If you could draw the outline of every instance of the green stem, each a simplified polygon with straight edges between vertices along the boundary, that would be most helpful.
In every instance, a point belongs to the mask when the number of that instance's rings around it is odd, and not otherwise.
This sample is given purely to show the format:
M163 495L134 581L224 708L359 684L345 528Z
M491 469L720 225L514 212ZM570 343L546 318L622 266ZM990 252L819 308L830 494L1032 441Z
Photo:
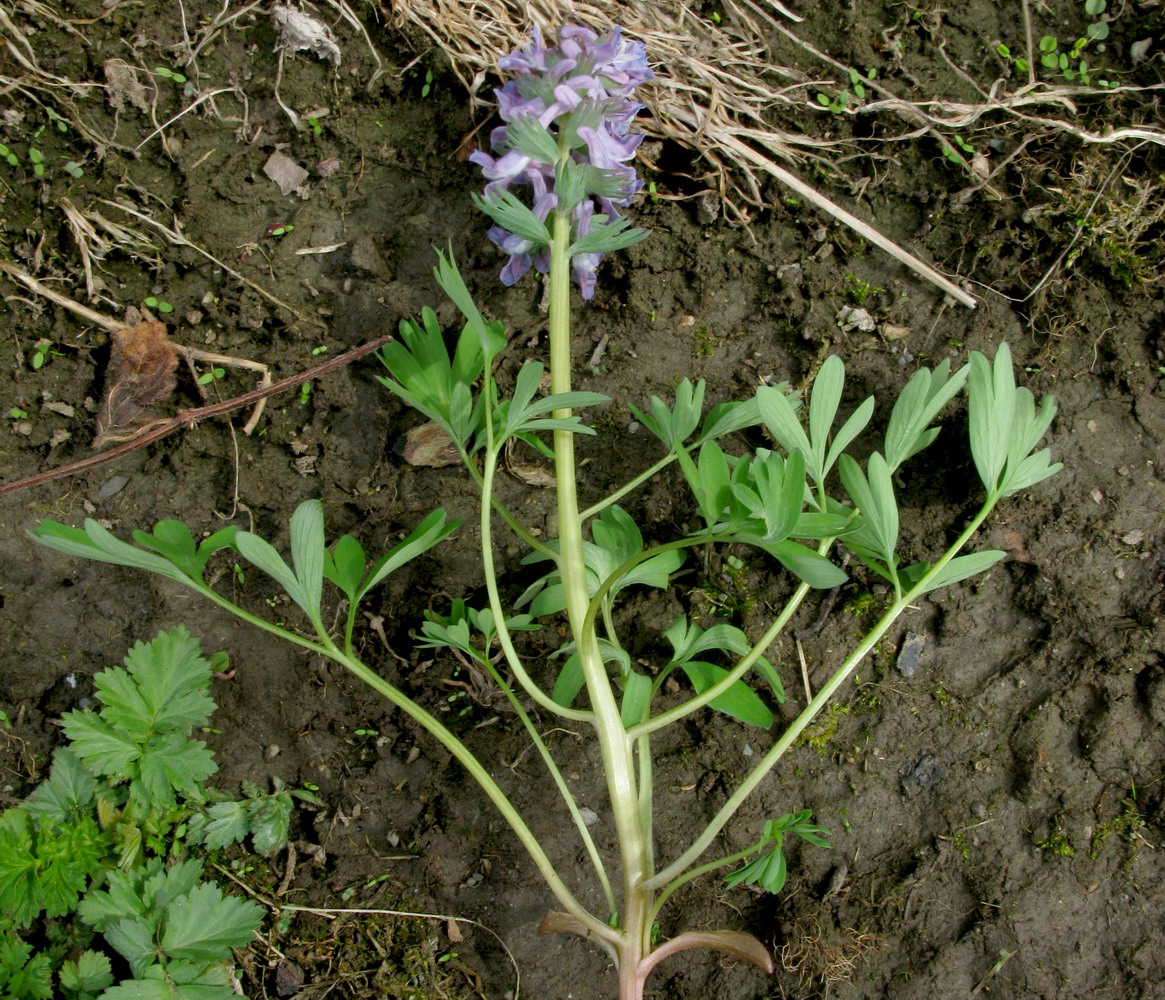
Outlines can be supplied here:
M191 580L190 585L223 608L269 633L336 661L423 727L456 758L483 790L509 824L535 863L551 891L563 907L594 934L613 943L619 940L618 933L595 917L578 902L558 874L542 846L498 784L468 748L436 718L358 659L339 649L323 634L324 643L316 643L256 616L227 600L201 582Z
M567 614L589 696L620 849L624 887L624 916L628 933L638 935L641 919L647 915L638 888L648 873L649 853L639 819L633 747L626 734L612 685L601 656L594 626L586 627L589 599L577 494L577 472L574 454L574 433L557 429L553 435L556 473L559 544L559 565ZM570 392L572 368L569 305L570 285L569 247L571 226L569 215L555 210L550 251L549 324L551 393ZM620 935L620 972L629 964L636 967L642 952L637 942L624 935ZM567 407L553 411L554 419L568 419L572 412Z
M710 872L745 859L765 845L766 841L761 840L738 852L706 863L690 870L678 877L663 889L656 900L650 914L650 919L653 924L666 901L676 890L685 884Z
M481 508L481 558L489 600L500 644L511 670L523 688L540 706L555 715L575 721L588 722L593 718L592 712L561 706L540 688L528 674L518 655L505 622L505 612L498 588L492 541L492 530L489 499L492 495L492 485L496 469L498 452L490 448L487 452L483 475L482 488L483 502Z
M927 591L928 585L960 550L984 521L999 498L999 493L992 493L984 506L955 542L913 587L889 608L871 631L818 692L721 808L689 848L671 864L643 883L643 889L657 889L678 877L696 861L752 792L805 729L829 702L837 690L896 620L919 597Z
M666 456L625 484L607 497L582 511L580 515L581 520L585 522L622 498L650 479L672 462L676 460L676 452L670 452Z
M488 672L506 696L541 756L546 767L557 787L583 841L605 895L609 912L616 912L615 898L604 864L571 792L544 740L510 686L491 662L486 659L478 661Z

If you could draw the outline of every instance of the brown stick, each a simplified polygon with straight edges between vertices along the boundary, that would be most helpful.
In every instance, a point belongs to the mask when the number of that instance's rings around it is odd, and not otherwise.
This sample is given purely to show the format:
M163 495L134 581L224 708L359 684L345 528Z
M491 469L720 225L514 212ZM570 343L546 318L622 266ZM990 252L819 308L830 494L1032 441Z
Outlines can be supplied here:
M0 485L0 496L67 476L90 470L154 442L183 427L191 428L201 420L246 406L288 389L294 388L309 380L338 369L376 350L392 339L391 335L385 335L349 351L321 364L272 384L214 404L182 411L175 417L159 423L132 440L118 446L107 452L12 483Z

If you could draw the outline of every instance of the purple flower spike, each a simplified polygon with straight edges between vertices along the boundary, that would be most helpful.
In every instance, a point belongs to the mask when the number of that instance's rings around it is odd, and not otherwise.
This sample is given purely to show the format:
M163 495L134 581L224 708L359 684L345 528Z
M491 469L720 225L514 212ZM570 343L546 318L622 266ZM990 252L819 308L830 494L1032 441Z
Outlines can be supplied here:
M515 283L532 266L545 273L549 263L547 218L554 209L569 213L572 221L572 272L585 300L593 297L597 266L604 252L629 245L647 234L629 228L616 209L627 206L643 186L630 162L643 136L629 133L629 125L643 105L629 98L635 87L653 78L642 42L627 41L618 26L601 37L589 28L569 24L560 30L558 46L544 46L540 30L535 26L530 44L503 57L498 65L513 76L496 94L501 118L508 124L492 130L491 146L496 156L477 150L469 159L483 168L486 196L477 203L499 223L489 230L489 238L510 257L500 276L506 286ZM510 196L512 186L531 185L534 203L532 213Z

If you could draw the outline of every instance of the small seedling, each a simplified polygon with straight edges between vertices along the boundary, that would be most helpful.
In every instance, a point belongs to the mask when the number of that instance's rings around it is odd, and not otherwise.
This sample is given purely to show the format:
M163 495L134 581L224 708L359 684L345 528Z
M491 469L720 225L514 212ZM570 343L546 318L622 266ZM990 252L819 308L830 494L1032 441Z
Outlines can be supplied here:
M322 127L318 119L314 118L307 118L306 121L313 132L317 137L321 137L323 132Z
M61 352L56 351L52 349L52 342L46 339L41 339L36 344L32 355L30 361L31 366L34 371L39 370L46 364L50 356L62 356Z
M296 227L290 223L275 223L268 227L266 234L272 237L282 237L292 232Z
M74 160L68 160L63 167L64 171L74 178L79 179L83 178L84 174L83 168Z
M168 302L157 298L154 296L148 296L143 303L147 308L156 310L161 313L166 314L173 312L174 306Z
M14 167L19 166L19 158L11 150L7 145L0 143L0 157L7 161L10 166Z
M1029 63L1027 59L1023 57L1013 57L1009 47L1005 44L1001 42L996 45L996 53L1003 59L1013 64L1017 71L1021 73L1027 73L1029 69Z
M833 115L838 115L842 113L848 104L850 98L850 94L848 90L843 89L836 96L832 98L823 93L817 93L817 102L830 111Z
M198 384L204 386L212 383L225 377L225 369L219 367L215 367L199 376L197 380Z
M7 415L9 418L14 420L27 419L29 415L28 412L18 407L13 407L8 411Z
M355 735L365 737L374 737L379 735L378 730L370 728L360 728L353 731Z
M236 581L240 585L244 585L246 581L246 574L239 563L235 562L232 566L232 571Z
M322 355L327 353L328 349L327 345L320 345L312 348L311 355L314 357Z
M163 66L155 67L155 73L159 76L169 80L178 86L187 83L187 77L183 74Z
M427 98L431 92L434 77L431 69L427 69L425 76L425 82L422 87L421 92L421 98Z
M32 164L33 171L36 176L42 176L46 173L46 168L43 157L40 151L34 147L30 147L28 155L29 160Z
M312 383L309 381L302 383L300 390L300 401L301 405L307 405L310 401L312 390Z

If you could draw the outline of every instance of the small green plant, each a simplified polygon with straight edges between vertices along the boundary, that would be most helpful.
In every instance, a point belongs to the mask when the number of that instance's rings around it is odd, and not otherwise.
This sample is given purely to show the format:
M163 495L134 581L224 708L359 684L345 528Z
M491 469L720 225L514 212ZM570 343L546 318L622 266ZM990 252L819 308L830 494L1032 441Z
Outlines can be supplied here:
M843 279L843 287L845 295L858 306L863 306L869 297L878 295L884 292L884 288L876 286L858 277L854 274L846 274Z
M1005 44L1001 42L996 45L996 53L1003 59L1013 64L1017 71L1021 73L1027 73L1030 67L1028 60L1023 57L1013 57L1009 47Z
M51 340L41 338L34 346L33 351L29 359L31 368L35 371L39 370L45 366L51 357L59 357L63 356L62 352L54 350Z
M221 367L215 367L210 370L198 376L197 381L198 385L206 386L225 377L225 369Z
M312 383L310 380L301 384L300 389L300 405L306 405L310 402L312 391Z
M104 670L93 677L99 709L69 711L61 721L69 744L57 750L49 776L23 803L0 814L0 996L17 1000L63 996L71 999L230 1000L235 994L231 948L249 943L264 914L255 903L224 895L217 886L202 879L202 862L186 856L191 845L221 848L250 837L255 850L267 854L286 843L294 797L316 802L309 792L289 792L277 781L273 794L248 785L240 802L203 784L216 768L211 752L190 734L207 723L215 706L208 692L213 668L189 633L180 627L133 647L122 666ZM115 987L114 953L122 983Z
M433 73L431 69L427 69L425 74L424 83L421 89L421 98L427 98L431 92L434 79Z
M851 68L848 73L849 81L849 88L842 88L833 96L819 92L816 96L817 102L835 115L841 114L850 103L851 99L864 100L866 91L861 74L855 69ZM869 69L864 79L873 80L878 75L875 69Z
M76 179L81 179L84 175L84 170L75 160L68 160L63 167L64 171Z
M160 313L164 314L168 314L174 311L174 306L168 302L151 295L144 299L143 303L147 308L156 310Z
M323 133L323 129L319 119L312 117L310 117L305 120L317 138L322 137Z
M30 147L28 155L29 160L32 165L33 173L38 177L43 176L46 172L46 167L42 153L36 147Z
M11 167L18 167L20 162L19 158L7 145L0 143L0 158L4 159Z
M267 231L267 235L273 237L282 237L292 232L295 228L294 224L288 223L277 223L268 227Z
M1036 848L1063 857L1074 857L1076 852L1070 842L1061 830L1056 830L1047 837L1034 843Z
M9 418L14 420L27 419L29 415L27 411L18 407L13 407L6 413Z
M177 85L183 85L187 83L187 77L183 74L164 66L157 66L155 70L156 75L168 80Z
M1107 0L1084 0L1084 13L1093 20L1087 24L1084 35L1077 38L1069 50L1061 50L1058 39L1051 35L1042 36L1038 43L1041 65L1046 69L1058 71L1065 81L1072 82L1078 80L1086 86L1091 86L1093 81L1092 71L1083 55L1085 51L1092 42L1101 42L1109 37L1109 22L1103 18L1107 5ZM1095 84L1102 89L1116 87L1116 81L1098 77Z
M316 357L327 353L328 349L327 345L319 345L311 349L311 356Z

